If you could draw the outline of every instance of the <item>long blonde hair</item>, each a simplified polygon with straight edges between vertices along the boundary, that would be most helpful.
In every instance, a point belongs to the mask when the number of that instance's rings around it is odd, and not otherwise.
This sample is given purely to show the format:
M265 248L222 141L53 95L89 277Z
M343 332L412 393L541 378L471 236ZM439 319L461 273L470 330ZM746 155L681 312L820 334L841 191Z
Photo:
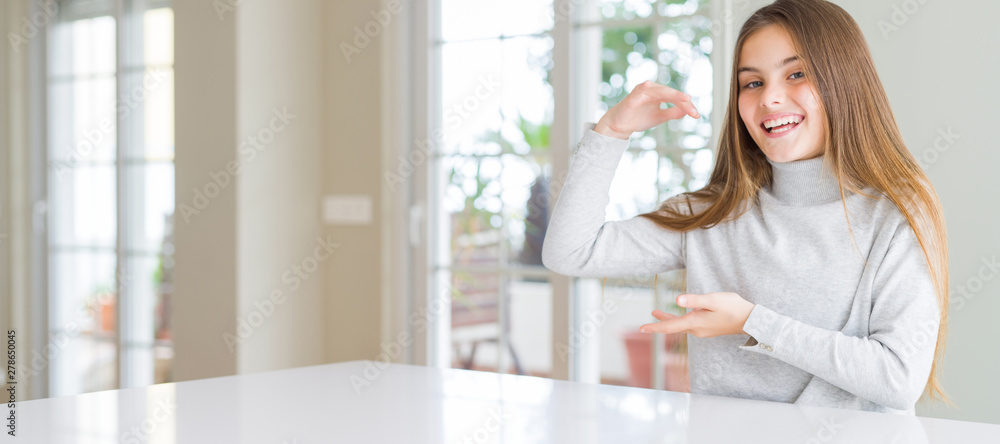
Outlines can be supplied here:
M867 186L882 193L896 205L912 227L926 258L937 296L941 315L934 360L924 393L952 405L939 380L946 338L948 314L948 259L944 218L937 194L928 178L904 144L862 32L851 16L837 5L821 0L779 0L756 11L742 26L735 47L728 105L722 127L716 163L708 184L701 189L683 194L689 202L706 203L702 210L685 212L672 204L680 200L668 199L655 212L640 214L667 229L684 232L699 228L708 228L738 217L758 202L757 192L772 180L772 172L765 156L752 138L739 115L737 70L741 49L749 36L765 27L776 25L786 30L802 63L805 77L819 92L826 138L824 156L838 180L848 226L850 222L843 190L871 197L861 191Z

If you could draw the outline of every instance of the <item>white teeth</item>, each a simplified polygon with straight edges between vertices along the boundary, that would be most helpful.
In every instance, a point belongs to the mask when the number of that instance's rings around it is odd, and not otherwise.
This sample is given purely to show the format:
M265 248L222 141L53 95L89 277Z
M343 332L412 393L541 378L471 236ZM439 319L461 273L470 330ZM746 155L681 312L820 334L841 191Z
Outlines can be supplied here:
M779 119L769 120L764 122L765 128L770 129L777 126L783 125L789 123L801 123L802 118L798 116L787 116Z

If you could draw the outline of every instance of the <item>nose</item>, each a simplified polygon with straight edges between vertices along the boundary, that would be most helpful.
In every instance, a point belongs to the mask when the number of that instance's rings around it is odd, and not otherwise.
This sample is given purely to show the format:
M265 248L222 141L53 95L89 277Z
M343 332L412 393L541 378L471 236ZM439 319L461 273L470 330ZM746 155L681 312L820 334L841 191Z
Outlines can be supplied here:
M764 90L760 96L761 98L761 106L767 108L765 107L776 105L783 103L786 94L783 86L779 84L763 85Z

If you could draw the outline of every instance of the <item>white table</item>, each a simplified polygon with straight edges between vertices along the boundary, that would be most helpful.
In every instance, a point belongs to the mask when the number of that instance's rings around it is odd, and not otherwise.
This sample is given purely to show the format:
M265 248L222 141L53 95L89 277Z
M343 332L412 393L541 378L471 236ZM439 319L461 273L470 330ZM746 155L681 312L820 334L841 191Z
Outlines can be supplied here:
M17 404L17 433L21 442L132 443L266 443L270 444L345 443L589 443L909 443L1000 443L1000 425L854 411L624 387L567 382L542 378L392 364L381 370L363 360L269 372L199 380L28 401Z

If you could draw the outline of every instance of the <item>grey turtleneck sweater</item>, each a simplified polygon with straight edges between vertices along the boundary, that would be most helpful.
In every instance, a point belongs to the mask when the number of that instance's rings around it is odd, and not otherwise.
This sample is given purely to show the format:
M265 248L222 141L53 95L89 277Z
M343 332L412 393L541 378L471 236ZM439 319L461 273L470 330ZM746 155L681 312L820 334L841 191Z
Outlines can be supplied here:
M559 274L583 277L646 275L687 268L687 293L734 292L755 304L741 334L704 338L687 335L692 393L912 415L930 374L939 324L939 309L925 257L907 220L891 201L845 192L854 240L852 244L837 182L822 157L782 163L769 161L774 172L772 184L760 191L760 202L734 221L683 233L667 230L642 217L605 222L605 210L614 173L629 142L594 132L594 122L587 125L554 208L543 245L543 264ZM677 195L669 201L690 212ZM880 196L874 189L865 193Z

